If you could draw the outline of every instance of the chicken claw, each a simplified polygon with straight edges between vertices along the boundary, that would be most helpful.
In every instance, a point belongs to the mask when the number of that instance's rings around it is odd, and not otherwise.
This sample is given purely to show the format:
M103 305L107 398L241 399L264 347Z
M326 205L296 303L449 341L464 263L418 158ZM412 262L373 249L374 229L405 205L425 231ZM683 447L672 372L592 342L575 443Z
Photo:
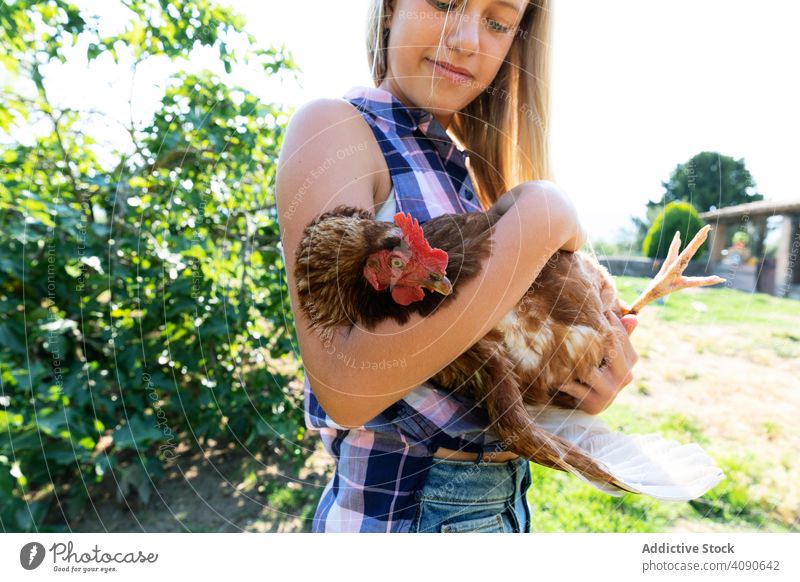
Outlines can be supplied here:
M711 226L706 224L695 236L679 256L677 251L680 247L680 231L676 232L669 249L668 254L658 273L647 288L634 302L630 307L623 307L622 315L631 314L636 314L647 304L658 298L679 290L692 287L699 287L718 284L727 280L718 276L696 277L684 277L682 273L698 249L706 239Z

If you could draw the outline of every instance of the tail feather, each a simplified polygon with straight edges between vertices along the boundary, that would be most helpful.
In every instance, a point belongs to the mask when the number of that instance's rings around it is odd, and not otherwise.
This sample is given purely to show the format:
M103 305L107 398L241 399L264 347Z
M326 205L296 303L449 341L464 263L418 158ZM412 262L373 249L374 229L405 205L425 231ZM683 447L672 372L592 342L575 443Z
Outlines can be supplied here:
M503 358L498 356L493 358L492 381L488 382L490 393L485 394L484 400L491 423L490 427L495 429L505 448L544 466L579 474L589 478L612 484L622 489L629 490L592 458L577 447L539 427L531 417L524 404L518 378L509 365L503 365Z

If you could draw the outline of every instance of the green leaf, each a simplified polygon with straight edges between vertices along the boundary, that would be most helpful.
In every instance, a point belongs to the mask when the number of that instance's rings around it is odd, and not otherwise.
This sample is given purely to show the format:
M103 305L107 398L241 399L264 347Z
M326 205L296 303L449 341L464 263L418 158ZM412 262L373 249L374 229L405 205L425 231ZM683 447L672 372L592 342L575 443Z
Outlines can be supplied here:
M68 264L64 266L65 270L70 277L76 278L80 277L83 271L79 265L72 263L74 264Z
M94 449L97 443L93 438L87 436L82 438L78 441L78 445L79 445L85 449L90 451Z
M20 427L23 422L23 418L21 414L14 414L0 409L0 431L6 432L9 428L9 427L16 428Z
M12 330L10 324L0 324L0 346L9 347L12 351L23 354L26 354L26 349L23 343L19 340L17 335Z
M115 447L122 449L128 448L137 449L141 448L149 443L162 438L162 433L156 427L157 423L157 419L153 417L145 420L138 416L130 417L128 424L114 431L113 436Z
M49 414L40 412L36 418L38 428L45 434L51 436L55 436L59 434L63 428L68 426L67 420L62 412L59 411L50 413Z

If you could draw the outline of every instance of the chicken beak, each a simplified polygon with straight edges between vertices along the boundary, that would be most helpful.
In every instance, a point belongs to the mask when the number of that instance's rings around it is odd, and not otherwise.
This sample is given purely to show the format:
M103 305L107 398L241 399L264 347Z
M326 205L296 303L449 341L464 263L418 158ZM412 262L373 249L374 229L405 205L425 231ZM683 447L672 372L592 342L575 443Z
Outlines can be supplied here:
M442 294L446 296L451 294L452 290L452 284L447 278L443 276L441 280L435 281L430 281L426 282L425 287L431 290Z

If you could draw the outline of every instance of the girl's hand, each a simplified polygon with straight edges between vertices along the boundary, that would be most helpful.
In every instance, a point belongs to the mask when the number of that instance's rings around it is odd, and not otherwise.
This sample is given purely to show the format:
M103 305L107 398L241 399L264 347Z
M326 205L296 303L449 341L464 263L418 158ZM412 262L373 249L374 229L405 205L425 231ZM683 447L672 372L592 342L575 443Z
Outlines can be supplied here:
M590 414L597 414L605 410L613 402L620 390L633 380L632 369L639 359L630 341L630 335L638 324L638 318L634 315L625 315L621 320L614 313L609 311L606 316L611 324L622 328L626 331L625 335L620 334L621 340L611 350L606 360L607 364L595 371L592 377L586 379L587 384L573 382L563 385L560 390L576 398L579 402L578 408Z

